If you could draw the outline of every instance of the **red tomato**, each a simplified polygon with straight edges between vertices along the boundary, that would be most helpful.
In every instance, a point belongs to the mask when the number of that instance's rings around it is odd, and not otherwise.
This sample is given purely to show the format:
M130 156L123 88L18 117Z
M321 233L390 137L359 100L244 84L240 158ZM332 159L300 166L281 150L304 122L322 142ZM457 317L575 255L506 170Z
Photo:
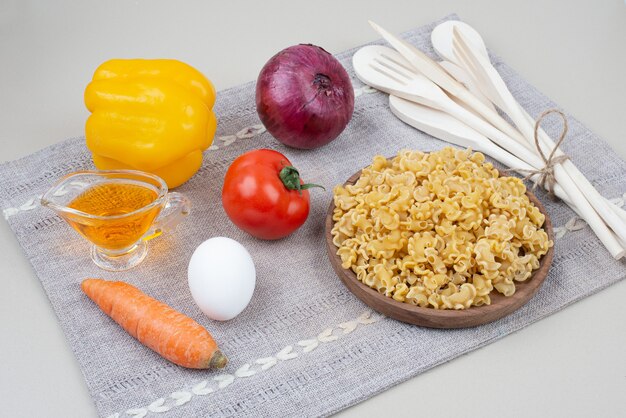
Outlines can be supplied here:
M309 193L307 189L315 185L303 184L298 172L286 157L277 151L266 149L262 149L248 152L238 157L231 165L226 173L222 192L223 207L230 219L241 229L258 238L271 240L283 238L298 229L305 221L309 213Z

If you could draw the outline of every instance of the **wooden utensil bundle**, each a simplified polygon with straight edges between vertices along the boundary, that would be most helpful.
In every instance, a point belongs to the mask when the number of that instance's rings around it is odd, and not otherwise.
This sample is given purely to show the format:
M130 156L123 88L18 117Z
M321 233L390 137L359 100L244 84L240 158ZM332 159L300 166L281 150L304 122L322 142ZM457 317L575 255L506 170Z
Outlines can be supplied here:
M555 147L554 141L541 129L537 129L537 142L535 142L535 123L530 115L519 105L490 61L483 41L478 32L463 22L449 21L441 24L433 30L431 38L436 51L445 61L441 65L418 49L371 22L374 29L397 50L379 46L365 46L354 55L353 62L357 75L364 83L390 94L390 108L401 120L442 140L481 151L515 170L524 173L545 170L546 163L539 153L549 155ZM603 197L568 158L552 165L555 180L554 193L565 202L582 218L587 222L614 258L619 259L626 254L626 212ZM503 111L514 122L515 128L497 113L493 105ZM555 156L564 156L559 148L554 151ZM541 178L535 173L530 179L536 182Z

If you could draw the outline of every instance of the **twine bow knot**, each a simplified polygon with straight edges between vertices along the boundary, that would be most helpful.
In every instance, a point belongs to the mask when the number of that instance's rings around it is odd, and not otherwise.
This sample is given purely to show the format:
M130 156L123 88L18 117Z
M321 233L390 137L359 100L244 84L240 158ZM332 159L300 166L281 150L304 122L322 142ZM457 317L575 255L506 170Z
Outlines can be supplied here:
M544 163L544 167L536 170L524 170L517 169L515 171L527 173L523 180L528 180L535 175L540 175L532 190L534 191L537 185L541 185L548 191L551 196L554 196L554 185L557 183L554 172L555 166L564 162L570 158L566 155L555 156L556 151L563 142L568 131L568 126L567 119L563 112L557 109L550 109L543 112L536 121L534 127L534 139L537 150ZM546 157L539 143L538 132L542 120L551 113L555 113L561 116L563 123L563 129L559 138L549 155Z

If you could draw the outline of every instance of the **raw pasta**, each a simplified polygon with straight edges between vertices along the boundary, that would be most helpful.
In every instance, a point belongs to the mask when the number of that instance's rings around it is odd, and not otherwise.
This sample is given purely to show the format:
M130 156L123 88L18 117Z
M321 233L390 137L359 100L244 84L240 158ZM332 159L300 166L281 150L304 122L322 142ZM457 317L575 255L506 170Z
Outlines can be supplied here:
M516 177L500 177L499 172L479 153L447 147L437 152L402 151L390 161L381 156L374 157L372 164L364 169L354 185L335 186L332 237L344 269L352 269L361 282L398 301L438 309L460 309L491 304L490 294L494 289L507 297L515 293L515 282L526 281L539 266L539 260L553 244L542 227L545 217L528 199L524 183Z

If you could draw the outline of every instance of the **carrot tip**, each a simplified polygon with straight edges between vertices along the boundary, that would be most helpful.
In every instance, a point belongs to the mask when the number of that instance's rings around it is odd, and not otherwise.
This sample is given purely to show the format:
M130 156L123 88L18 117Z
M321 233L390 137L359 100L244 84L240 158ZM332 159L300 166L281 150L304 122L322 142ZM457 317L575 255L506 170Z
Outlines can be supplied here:
M216 350L210 360L209 364L209 368L216 368L220 369L225 367L228 362L227 358L220 350Z

